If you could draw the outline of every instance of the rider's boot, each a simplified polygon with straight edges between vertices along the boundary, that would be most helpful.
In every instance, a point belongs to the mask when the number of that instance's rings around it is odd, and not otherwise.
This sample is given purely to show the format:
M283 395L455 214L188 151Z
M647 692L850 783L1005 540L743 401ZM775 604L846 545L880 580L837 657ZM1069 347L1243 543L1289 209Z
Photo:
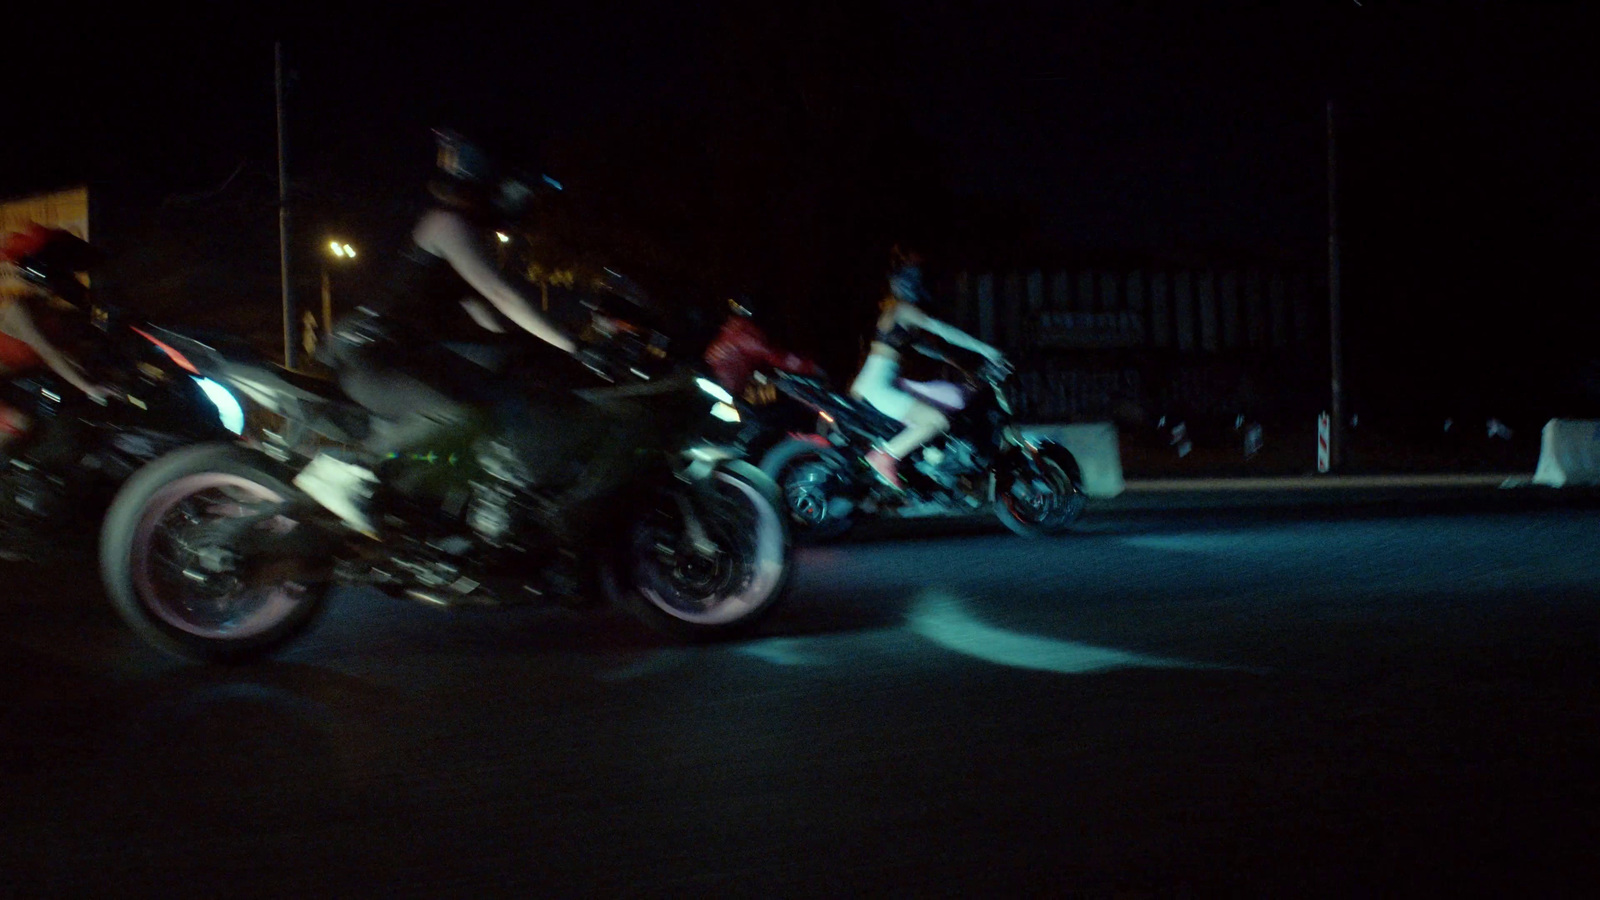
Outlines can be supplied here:
M904 491L904 486L898 474L899 459L880 448L872 450L865 456L865 460L882 482L899 491Z
M372 498L378 479L371 470L359 465L343 461L323 452L313 459L293 480L294 486L344 521L350 528L374 540L380 539L369 512Z

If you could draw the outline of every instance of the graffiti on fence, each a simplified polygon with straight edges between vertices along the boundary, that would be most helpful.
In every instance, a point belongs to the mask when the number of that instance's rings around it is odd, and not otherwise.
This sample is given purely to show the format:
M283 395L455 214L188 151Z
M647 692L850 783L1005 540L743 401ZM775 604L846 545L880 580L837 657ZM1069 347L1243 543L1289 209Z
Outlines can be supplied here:
M1251 366L1228 364L1173 366L1107 361L1099 365L1063 355L1033 357L1019 374L1023 414L1038 421L1120 421L1131 425L1151 421L1162 415L1177 416L1203 422L1231 422L1239 415L1255 418L1276 416L1298 406L1316 402L1318 383L1271 364Z
M1081 312L1047 311L1038 314L1035 319L1033 332L1029 336L1035 347L1138 347L1144 341L1144 325L1142 313L1124 310L1120 312L1087 313Z
M1045 360L1038 366L1020 375L1026 416L1043 421L1080 421L1122 419L1143 408L1143 379L1138 369L1131 367L1093 370L1067 366L1057 361Z

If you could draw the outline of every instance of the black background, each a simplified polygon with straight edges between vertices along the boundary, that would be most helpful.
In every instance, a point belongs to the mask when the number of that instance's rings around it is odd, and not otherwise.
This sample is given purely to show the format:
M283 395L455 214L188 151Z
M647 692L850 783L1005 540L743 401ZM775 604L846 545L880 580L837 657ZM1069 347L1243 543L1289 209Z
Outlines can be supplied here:
M838 365L869 322L888 245L899 239L929 248L936 270L1048 266L1115 253L1234 253L1326 265L1327 101L1336 102L1349 380L1359 402L1472 395L1538 415L1588 403L1594 298L1596 85L1591 12L1580 4L1303 4L1271 12L1240 4L869 2L803 4L534 4L512 13L465 5L366 15L322 8L61 23L27 12L9 45L8 123L0 143L0 196L87 182L96 188L101 238L122 265L105 282L138 301L272 335L278 309L273 41L282 39L291 76L287 108L298 286L313 296L320 242L334 234L368 249L367 264L339 274L353 292L404 231L433 158L428 128L446 123L482 135L521 163L557 173L613 258L687 297L747 290L783 339Z

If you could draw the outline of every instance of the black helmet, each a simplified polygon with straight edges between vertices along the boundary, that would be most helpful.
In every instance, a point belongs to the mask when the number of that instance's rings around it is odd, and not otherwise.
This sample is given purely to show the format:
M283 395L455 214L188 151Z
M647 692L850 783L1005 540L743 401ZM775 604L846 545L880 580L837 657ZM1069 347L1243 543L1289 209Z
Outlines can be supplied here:
M453 130L440 128L433 131L436 147L436 165L443 177L462 183L488 185L498 177L497 168L486 152L476 144L469 141Z
M900 267L890 272L888 279L889 289L892 296L899 301L914 304L918 304L928 299L928 293L920 266L909 265Z
M441 178L434 186L434 193L447 199L471 200L504 217L513 218L523 213L541 188L559 191L564 188L558 181L548 175L533 177L522 171L502 165L478 143L468 139L452 129L440 128L433 131L437 150L436 163Z
M888 283L890 294L899 301L915 304L928 300L928 293L924 282L922 269L923 258L920 253L905 248L897 243L891 250L891 259Z

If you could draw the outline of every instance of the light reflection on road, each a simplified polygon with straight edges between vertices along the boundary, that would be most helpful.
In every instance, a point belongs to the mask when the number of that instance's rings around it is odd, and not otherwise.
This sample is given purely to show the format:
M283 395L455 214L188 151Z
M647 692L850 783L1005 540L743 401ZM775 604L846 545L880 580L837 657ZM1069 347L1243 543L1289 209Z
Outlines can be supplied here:
M985 623L975 616L961 597L945 591L927 590L914 597L903 626L870 631L873 641L894 641L896 636L921 638L943 649L997 665L1022 669L1076 675L1135 668L1244 671L1244 668L1141 654L1043 635L1019 632ZM733 651L779 667L806 667L825 666L841 661L827 650L843 652L843 659L858 655L860 651L841 651L836 637L772 637L741 643ZM610 673L609 678L634 677L662 669L659 662L634 666L628 673Z
M927 591L917 598L908 617L909 630L946 649L999 665L1064 674L1085 674L1125 668L1220 668L1210 665L1144 655L1056 638L1020 633L985 624L970 613L960 598L940 591Z
M738 648L738 652L779 666L812 666L828 664L829 660L825 657L807 649L807 642L796 638L777 637L751 641Z

